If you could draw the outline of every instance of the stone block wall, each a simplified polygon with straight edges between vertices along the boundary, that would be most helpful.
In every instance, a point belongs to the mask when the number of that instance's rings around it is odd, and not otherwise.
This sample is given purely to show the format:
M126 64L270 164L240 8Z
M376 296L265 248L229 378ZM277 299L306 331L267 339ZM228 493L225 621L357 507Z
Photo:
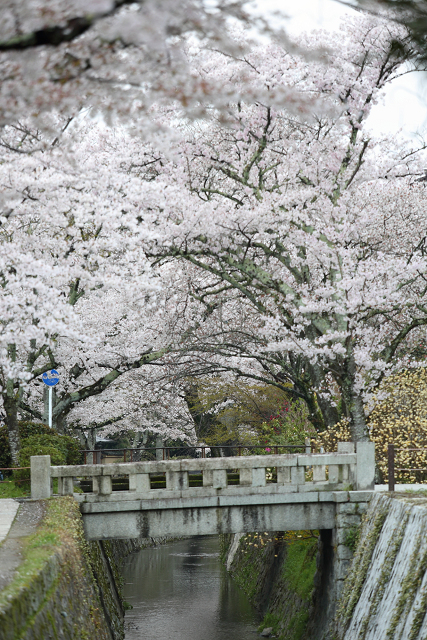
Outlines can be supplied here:
M349 502L336 503L336 525L333 531L332 542L334 553L333 568L335 595L334 597L337 602L340 598L344 587L344 582L347 576L359 536L362 519L367 511L372 492L349 492Z
M46 503L46 514L38 529L29 541L24 541L22 563L10 582L0 594L0 640L39 640L43 639L80 640L123 640L123 612L117 568L104 543L87 543L84 538L82 522L78 506L72 498L60 498Z

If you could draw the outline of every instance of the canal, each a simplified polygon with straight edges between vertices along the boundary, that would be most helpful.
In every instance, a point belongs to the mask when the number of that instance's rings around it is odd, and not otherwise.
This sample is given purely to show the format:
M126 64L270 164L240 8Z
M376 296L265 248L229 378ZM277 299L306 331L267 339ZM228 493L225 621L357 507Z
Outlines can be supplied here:
M145 549L128 557L124 565L124 598L133 608L125 613L125 640L249 640L257 637L257 627L260 622L260 616L249 602L246 596L231 579L219 558L219 538L214 536L190 538L154 548Z

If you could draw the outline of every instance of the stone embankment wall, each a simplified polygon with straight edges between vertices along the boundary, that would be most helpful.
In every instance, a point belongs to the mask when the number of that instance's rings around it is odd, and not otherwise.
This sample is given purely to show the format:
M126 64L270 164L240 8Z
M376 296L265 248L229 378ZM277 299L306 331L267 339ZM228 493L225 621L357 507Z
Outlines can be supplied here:
M288 640L316 639L322 637L324 631L319 624L314 628L310 621L320 617L318 613L322 604L320 596L322 583L322 568L330 547L330 540L324 541L317 536L317 532L301 532L299 537L292 531L293 540L286 540L288 534L283 532L272 534L255 534L228 536L223 537L223 558L232 576L264 617L260 630L271 627L274 636ZM323 625L331 621L325 620Z
M84 538L82 522L78 506L72 498L65 497L46 502L46 515L35 533L23 541L22 562L11 581L0 594L0 640L38 640L52 638L67 640L123 640L123 609L119 586L121 581L111 542L87 543Z
M359 542L346 580L336 621L334 637L338 640L426 640L427 634L427 497L414 494L396 494L392 497L388 495L374 494L361 530Z
M121 592L122 581L121 566L125 557L143 548L171 542L170 538L146 538L92 542L85 541L82 520L78 505L72 497L63 497L38 502L44 516L36 531L28 537L22 538L22 561L9 583L0 593L0 640L124 640L124 605Z

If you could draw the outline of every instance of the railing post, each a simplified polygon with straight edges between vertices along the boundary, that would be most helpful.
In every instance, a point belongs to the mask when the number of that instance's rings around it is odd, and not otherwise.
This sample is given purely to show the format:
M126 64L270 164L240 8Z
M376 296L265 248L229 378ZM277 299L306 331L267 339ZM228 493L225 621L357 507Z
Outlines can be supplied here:
M388 489L391 493L395 491L395 447L393 442L388 445Z
M341 465L339 472L339 481L354 484L356 472L355 467L356 465ZM355 444L352 442L337 442L337 453L354 453L355 449Z
M73 477L63 477L62 480L62 490L59 495L73 495L74 490L73 481ZM58 486L58 491L59 489L59 484Z
M357 456L356 461L356 490L361 491L372 491L375 487L375 444L371 442L360 441L356 443L356 452Z
M51 462L50 455L43 455L41 456L31 456L30 460L31 472L31 495L32 499L43 499L50 498L51 494L51 474L50 470Z
M305 438L305 454L311 454L311 439L309 438Z

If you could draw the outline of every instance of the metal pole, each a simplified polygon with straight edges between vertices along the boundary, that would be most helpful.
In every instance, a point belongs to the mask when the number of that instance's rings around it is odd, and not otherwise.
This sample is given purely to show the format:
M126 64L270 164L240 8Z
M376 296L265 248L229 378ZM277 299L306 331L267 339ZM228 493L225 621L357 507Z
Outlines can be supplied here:
M388 444L388 488L390 492L394 492L395 488L395 450L393 442L392 444Z
M48 421L48 425L51 429L52 427L52 387L49 387L49 406Z

